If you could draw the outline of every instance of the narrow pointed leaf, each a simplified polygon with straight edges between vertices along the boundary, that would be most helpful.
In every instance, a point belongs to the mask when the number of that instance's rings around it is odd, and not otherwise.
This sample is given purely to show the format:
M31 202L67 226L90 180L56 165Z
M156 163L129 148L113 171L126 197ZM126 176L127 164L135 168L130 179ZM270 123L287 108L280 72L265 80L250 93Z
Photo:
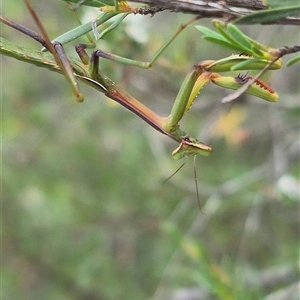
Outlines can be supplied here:
M251 49L251 53L255 56L263 58L265 57L265 52L263 52L254 44L252 44Z
M210 37L216 39L223 40L221 41L226 41L226 40L221 34L217 33L214 31L208 28L203 26L198 25L194 27L199 31L204 34L205 37Z
M239 24L260 24L277 21L284 18L297 15L300 13L300 6L296 4L296 6L283 7L270 9L257 12L237 19L232 23Z
M99 34L98 39L102 39L103 38L114 29L124 20L126 16L128 16L129 13L126 13L122 14L120 18L119 18L104 30Z
M88 1L84 1L81 5L95 7L109 6L113 6L115 3L115 1L113 0L101 0L103 1L95 0L86 0ZM79 0L62 0L64 1L74 3L78 3L81 1Z
M285 6L294 6L299 5L299 0L283 0L285 1L279 0L264 0L262 1L265 6L272 7L278 7L278 6L282 7L284 3Z
M251 53L252 49L252 45L244 34L234 25L230 23L227 26L228 31L231 35L237 42L238 43L245 48L249 50L247 51Z
M239 47L241 46L231 35L227 33L223 26L219 23L219 21L215 20L217 21L213 21L213 24L215 27L226 40L232 44L237 46Z
M290 66L300 61L300 55L297 56L289 60L286 64L288 66Z
M56 41L64 45L78 38L79 37L84 35L89 32L93 30L93 25L91 21L88 22L77 27L67 32L56 38L51 42ZM119 13L103 13L95 20L96 24L96 26L98 26L110 19L118 14ZM47 51L45 48L42 48L42 52Z
M252 58L254 59L245 60L247 61L240 62L232 66L231 69L232 71L237 70L241 70L254 69L250 66L255 64L256 63L261 62L261 61L262 60L258 59Z
M235 51L240 52L244 52L244 49L238 46L234 45L231 44L225 41L219 40L220 39L216 39L209 37L203 37L204 39L214 43L222 46L232 50Z

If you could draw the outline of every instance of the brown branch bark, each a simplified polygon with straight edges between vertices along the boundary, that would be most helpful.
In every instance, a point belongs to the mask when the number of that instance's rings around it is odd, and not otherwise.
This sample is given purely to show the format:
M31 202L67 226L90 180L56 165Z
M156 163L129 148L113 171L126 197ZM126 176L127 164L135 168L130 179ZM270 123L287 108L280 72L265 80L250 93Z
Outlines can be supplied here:
M269 9L262 4L262 0L134 0L130 2L133 2L146 4L152 6L168 9L174 12L178 12L198 15L204 18L216 18L233 19L253 13L263 9ZM279 21L267 23L270 24L298 25L300 25L300 17L289 17Z

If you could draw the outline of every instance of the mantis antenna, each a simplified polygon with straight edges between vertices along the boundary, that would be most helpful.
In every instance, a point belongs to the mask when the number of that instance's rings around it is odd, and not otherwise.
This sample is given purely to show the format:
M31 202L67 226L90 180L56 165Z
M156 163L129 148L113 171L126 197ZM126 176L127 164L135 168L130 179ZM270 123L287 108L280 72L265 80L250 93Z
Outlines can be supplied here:
M194 155L193 166L194 172L195 188L196 188L197 200L200 211L203 213L200 202L200 198L198 184L197 176L196 163L196 157L198 156Z
M196 165L196 161L197 155L194 155L193 165L194 177L196 192L198 205L201 212L203 213L201 206L200 199L198 183L197 174ZM162 185L163 185L168 181L182 169L186 163L186 160L184 163L177 168L177 170L171 174L168 178L163 181Z
M177 169L177 170L171 174L168 178L163 181L162 185L163 185L168 181L176 174L182 169L186 162L186 161L178 168Z

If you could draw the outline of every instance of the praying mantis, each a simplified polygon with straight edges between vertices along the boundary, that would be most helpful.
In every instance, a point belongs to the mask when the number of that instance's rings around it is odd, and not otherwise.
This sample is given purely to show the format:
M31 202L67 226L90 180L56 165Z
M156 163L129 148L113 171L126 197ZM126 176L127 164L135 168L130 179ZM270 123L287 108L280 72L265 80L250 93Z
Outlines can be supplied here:
M66 43L92 29L93 25L85 26L80 26L83 31L77 31L74 36L74 30L51 42L43 26L28 0L24 0L29 11L42 33L42 36L23 26L1 16L0 21L18 30L34 39L43 45L50 53L45 53L23 48L3 38L0 41L0 49L1 53L62 74L66 77L78 101L82 103L83 97L79 89L77 81L85 83L126 108L138 116L155 129L177 142L179 146L171 153L176 160L184 157L202 155L206 156L212 153L212 147L191 137L180 128L179 121L187 114L198 94L206 84L210 82L218 86L229 89L237 89L249 81L256 79L246 92L250 94L275 103L278 99L278 94L265 83L246 74L240 74L234 77L230 76L223 76L217 72L235 70L259 70L267 66L271 69L279 69L282 65L282 61L276 57L276 50L260 44L243 34L233 25L226 25L219 21L214 22L215 27L220 33L224 43L230 44L240 52L219 60L206 60L195 64L188 73L182 83L169 115L162 117L140 102L100 71L100 58L115 60L132 65L132 61L98 50L93 51L89 59L86 50L86 45L80 44L75 47L81 61L68 57L65 53L61 43ZM113 9L105 6L101 21L106 20L119 13L130 14L126 1L116 1ZM180 31L180 29L166 46L162 48L149 65L133 62L134 65L147 68L153 63ZM205 34L210 34L202 26L195 27ZM216 34L214 38L219 38Z

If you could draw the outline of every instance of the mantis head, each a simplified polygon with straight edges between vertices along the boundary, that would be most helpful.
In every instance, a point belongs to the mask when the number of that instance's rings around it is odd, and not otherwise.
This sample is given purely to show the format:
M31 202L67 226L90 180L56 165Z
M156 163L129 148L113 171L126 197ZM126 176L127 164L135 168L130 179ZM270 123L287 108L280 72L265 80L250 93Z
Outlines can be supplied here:
M198 155L202 155L206 156L210 155L212 151L211 147L205 144L200 142L197 140L189 137L185 137L181 142L180 144L172 153L173 158L177 160L182 158L185 157Z

